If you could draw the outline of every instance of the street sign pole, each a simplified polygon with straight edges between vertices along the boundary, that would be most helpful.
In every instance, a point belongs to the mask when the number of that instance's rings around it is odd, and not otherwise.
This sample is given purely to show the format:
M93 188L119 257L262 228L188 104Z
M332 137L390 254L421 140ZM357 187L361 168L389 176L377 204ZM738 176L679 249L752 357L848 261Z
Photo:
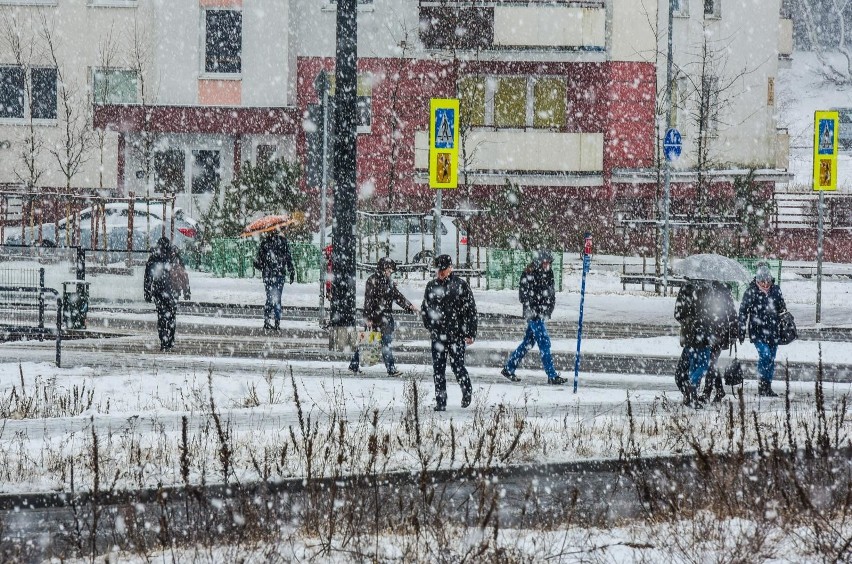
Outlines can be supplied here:
M662 257L663 261L663 296L668 295L668 267L670 223L670 162L667 154L665 155L664 166L664 224ZM665 139L672 128L672 85L673 55L672 51L673 43L673 19L674 9L673 0L669 0L668 5L667 56L666 89L666 133Z
M437 190L434 213L434 255L438 256L441 252L441 231L442 189L457 188L458 183L459 143L459 99L431 99L430 104L429 186Z
M326 71L322 70L319 75L317 82L317 86L321 93L323 126L322 135L322 159L320 229L320 246L321 254L326 250L326 221L328 174L328 97L329 83ZM320 268L319 309L319 324L323 325L325 318L325 287L328 273L326 268Z
M813 183L813 189L819 192L817 235L817 272L815 321L818 325L821 321L822 277L822 267L824 247L824 212L825 204L824 191L837 191L837 164L839 129L840 125L838 111L816 111L814 121Z
M573 393L577 393L578 387L581 346L584 309L584 303L586 279L590 266L590 259L592 251L592 238L590 233L586 233L584 237L583 260L583 265L579 311L578 326L577 344L574 367Z

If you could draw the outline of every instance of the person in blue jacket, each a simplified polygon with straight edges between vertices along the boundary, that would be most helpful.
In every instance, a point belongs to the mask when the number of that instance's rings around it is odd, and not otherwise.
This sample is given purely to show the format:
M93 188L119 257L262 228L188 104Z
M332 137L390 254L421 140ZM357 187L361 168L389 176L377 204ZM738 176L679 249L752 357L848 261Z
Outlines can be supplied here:
M527 322L527 328L522 342L509 357L501 373L505 377L513 382L521 380L515 374L517 366L534 345L538 345L542 364L548 379L548 384L561 385L567 381L558 374L554 367L551 354L551 341L545 323L552 315L555 305L555 290L554 277L551 267L554 258L549 251L543 250L538 252L535 258L522 273L519 285L519 297L523 310L523 315Z
M749 338L756 348L759 356L757 370L759 378L758 396L777 397L771 386L775 370L775 359L779 342L780 314L786 310L786 305L780 289L776 284L766 263L759 263L754 278L743 295L739 311L739 340L743 343L747 328Z

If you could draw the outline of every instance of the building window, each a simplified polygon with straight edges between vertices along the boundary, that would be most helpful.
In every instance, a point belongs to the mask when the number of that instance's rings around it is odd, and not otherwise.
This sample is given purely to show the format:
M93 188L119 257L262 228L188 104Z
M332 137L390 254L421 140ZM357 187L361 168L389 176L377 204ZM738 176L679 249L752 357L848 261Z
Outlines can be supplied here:
M460 108L463 124L474 127L483 126L492 126L500 128L562 128L566 122L567 91L565 79L557 77L485 77L474 76L462 78L459 83Z
M699 92L700 98L699 116L698 123L701 132L705 135L713 136L717 133L718 127L719 103L719 82L718 77L703 77L701 91Z
M721 18L721 0L704 0L704 14L705 18Z
M88 0L88 5L93 6L118 7L127 7L136 6L139 0Z
M0 5L57 5L57 0L0 0Z
M54 68L32 68L31 73L32 96L31 114L33 119L56 119L57 115L57 70Z
M373 77L369 74L358 74L357 79L356 95L357 129L358 133L369 133L371 130L372 116L372 91ZM336 76L333 74L329 74L329 96L334 97L336 90Z
M689 0L672 0L672 5L673 15L679 17L688 17L689 13L688 7L689 5Z
M25 73L22 67L18 66L0 67L0 118L25 119L28 109L30 117L34 119L57 119L57 72L55 68L31 68L30 75L31 99L26 103L24 78Z
M137 78L136 71L111 69L95 69L93 73L93 96L96 104L134 104L138 102Z
M278 145L262 144L258 144L256 148L255 162L256 166L264 166L269 164L277 158L278 149Z
M154 165L155 191L167 193L183 193L185 189L185 156L184 151L180 149L171 148L163 151L156 151L154 154Z
M239 74L241 70L242 24L242 15L240 11L230 10L207 10L205 16L206 32L205 71L209 73L226 74Z
M24 118L24 72L22 67L10 67L0 67L0 118Z
M215 150L192 150L192 167L191 178L192 186L191 190L193 194L197 194L213 192L219 184L221 180L220 152Z

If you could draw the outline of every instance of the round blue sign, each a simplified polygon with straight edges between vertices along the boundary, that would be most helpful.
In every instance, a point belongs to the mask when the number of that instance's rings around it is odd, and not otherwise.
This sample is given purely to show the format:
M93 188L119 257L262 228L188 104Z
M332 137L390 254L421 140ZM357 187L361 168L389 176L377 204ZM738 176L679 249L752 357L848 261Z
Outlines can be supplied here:
M676 159L680 156L682 149L682 138L680 133L676 128L671 128L666 131L663 143L663 150L666 160L671 161Z

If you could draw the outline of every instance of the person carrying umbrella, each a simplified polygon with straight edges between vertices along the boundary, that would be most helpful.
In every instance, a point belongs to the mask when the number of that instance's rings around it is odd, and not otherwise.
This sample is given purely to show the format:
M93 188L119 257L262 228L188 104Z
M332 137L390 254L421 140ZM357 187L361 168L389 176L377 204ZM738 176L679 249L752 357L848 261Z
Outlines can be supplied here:
M389 376L396 377L403 375L395 366L393 351L391 347L396 324L392 314L393 303L395 302L409 313L419 312L419 308L414 305L400 292L391 276L397 267L396 262L384 256L378 262L375 273L368 277L365 286L364 309L365 324L368 330L377 330L381 332L381 351L383 361ZM349 365L349 370L357 374L360 369L360 355L357 348Z
M744 293L739 310L740 342L744 341L746 333L755 346L759 356L757 370L759 378L758 395L768 397L778 397L771 387L775 369L775 359L779 342L780 314L786 311L786 304L779 287L775 283L767 264L763 262L758 264L754 278Z
M281 227L277 227L265 236L259 247L258 252L253 264L255 268L261 271L266 294L266 300L264 310L264 329L280 330L281 306L281 298L285 279L289 274L289 284L294 283L295 271L289 245Z
M154 302L158 318L157 322L158 334L162 351L172 350L176 328L176 319L177 299L182 291L186 299L190 298L189 282L179 251L172 245L167 237L162 236L151 250L149 258L146 264L144 279L144 298L146 302Z

